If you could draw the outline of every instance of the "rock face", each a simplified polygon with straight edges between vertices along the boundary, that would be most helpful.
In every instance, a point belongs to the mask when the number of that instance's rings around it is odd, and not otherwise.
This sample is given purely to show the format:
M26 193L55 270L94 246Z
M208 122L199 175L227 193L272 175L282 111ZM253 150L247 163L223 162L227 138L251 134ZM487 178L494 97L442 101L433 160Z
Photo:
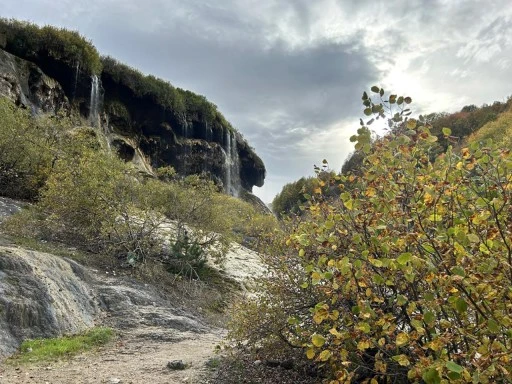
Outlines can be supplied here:
M57 336L66 333L79 332L94 325L94 320L98 312L98 305L95 301L87 284L88 276L85 270L76 263L43 253L35 252L9 247L0 247L0 355L7 355L15 351L22 340L29 338Z
M41 111L46 112L56 113L60 111L69 109L69 102L61 86L58 82L44 74L40 68L30 62L23 60L0 49L0 95L5 96L17 104L30 109L35 112Z
M153 168L171 165L183 176L203 173L209 176L229 194L239 196L243 191L251 192L254 185L263 186L266 170L262 161L243 137L218 115L206 117L198 113L184 113L182 109L178 111L156 99L150 90L141 90L130 84L131 79L120 79L105 70L99 78L82 72L79 65L72 67L48 56L29 57L34 63L25 60L0 49L0 95L6 96L17 104L29 108L35 113L39 111L56 113L60 111L76 110L94 126L101 126L111 141L112 146L125 161L132 161L137 153Z
M28 338L53 337L71 333L77 333L98 324L108 325L117 329L137 331L138 337L173 341L180 338L183 333L201 333L208 329L197 318L178 308L166 299L156 288L127 277L114 277L102 275L97 271L90 270L71 260L49 254L12 247L0 246L0 360L16 351L22 341Z

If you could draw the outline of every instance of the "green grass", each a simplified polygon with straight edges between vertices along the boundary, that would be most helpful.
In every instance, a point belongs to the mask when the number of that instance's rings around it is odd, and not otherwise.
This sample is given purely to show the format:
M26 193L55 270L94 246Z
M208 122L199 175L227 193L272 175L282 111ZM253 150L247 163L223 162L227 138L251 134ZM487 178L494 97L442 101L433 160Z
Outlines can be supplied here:
M106 344L114 337L114 331L110 328L100 327L96 327L82 334L71 336L67 336L55 338L27 340L23 342L18 353L9 359L11 363L20 363L22 364L55 360L70 357L79 353L93 349Z

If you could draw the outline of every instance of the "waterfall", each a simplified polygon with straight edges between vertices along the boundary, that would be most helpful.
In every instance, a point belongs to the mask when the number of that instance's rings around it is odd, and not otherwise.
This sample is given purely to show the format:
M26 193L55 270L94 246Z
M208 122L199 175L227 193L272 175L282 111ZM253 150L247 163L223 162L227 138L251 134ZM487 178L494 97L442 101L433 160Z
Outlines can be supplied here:
M225 159L225 192L233 196L238 197L239 193L240 183L240 164L238 150L237 145L236 136L226 129L225 142L226 140Z
M80 62L78 61L76 62L75 73L75 80L73 94L73 99L76 98L77 87L78 85L78 81L80 69Z
M99 126L100 124L99 120L100 104L100 82L99 78L95 75L90 78L92 79L91 83L91 87L89 117L89 121L92 126Z
M189 125L188 121L184 121L183 131L183 135L182 156L182 172L184 176L188 175L190 171L188 164L190 156L190 143L188 139L190 135Z
M207 121L205 121L205 140L209 142L211 142L213 137L213 134L211 126L209 126Z

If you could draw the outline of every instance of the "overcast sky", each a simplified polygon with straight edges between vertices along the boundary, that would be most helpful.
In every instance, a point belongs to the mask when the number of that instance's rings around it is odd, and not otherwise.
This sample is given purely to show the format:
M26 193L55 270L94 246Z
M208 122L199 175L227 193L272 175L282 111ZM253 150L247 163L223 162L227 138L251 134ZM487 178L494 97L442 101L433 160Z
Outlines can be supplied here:
M49 24L77 30L91 40L101 53L110 55L131 66L165 79L175 85L205 95L239 129L265 162L267 170L266 185L253 191L266 202L270 202L284 184L313 173L313 166L326 158L333 169L339 169L353 147L348 139L356 131L361 114L360 99L362 92L374 84L413 98L416 112L455 111L467 104L490 103L495 100L503 101L512 91L512 4L510 0L463 1L409 0L380 1L374 0L166 0L2 0L0 16L27 20L40 24Z

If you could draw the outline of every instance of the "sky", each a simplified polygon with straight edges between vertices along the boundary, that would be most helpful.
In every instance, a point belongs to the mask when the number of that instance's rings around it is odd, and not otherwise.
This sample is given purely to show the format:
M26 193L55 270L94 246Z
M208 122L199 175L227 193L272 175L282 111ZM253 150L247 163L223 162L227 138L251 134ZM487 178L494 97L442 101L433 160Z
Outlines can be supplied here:
M1 17L23 19L42 25L48 24L77 30L91 41L99 51L146 73L161 77L174 85L206 96L244 136L265 162L267 175L264 186L253 190L264 202L270 202L286 183L314 174L314 166L327 159L332 169L339 170L353 148L348 138L357 130L362 113L361 94L375 84L389 91L413 98L413 112L422 113L460 110L465 105L505 101L512 92L512 3L508 0L399 0L387 1L371 0L127 0L2 0Z

